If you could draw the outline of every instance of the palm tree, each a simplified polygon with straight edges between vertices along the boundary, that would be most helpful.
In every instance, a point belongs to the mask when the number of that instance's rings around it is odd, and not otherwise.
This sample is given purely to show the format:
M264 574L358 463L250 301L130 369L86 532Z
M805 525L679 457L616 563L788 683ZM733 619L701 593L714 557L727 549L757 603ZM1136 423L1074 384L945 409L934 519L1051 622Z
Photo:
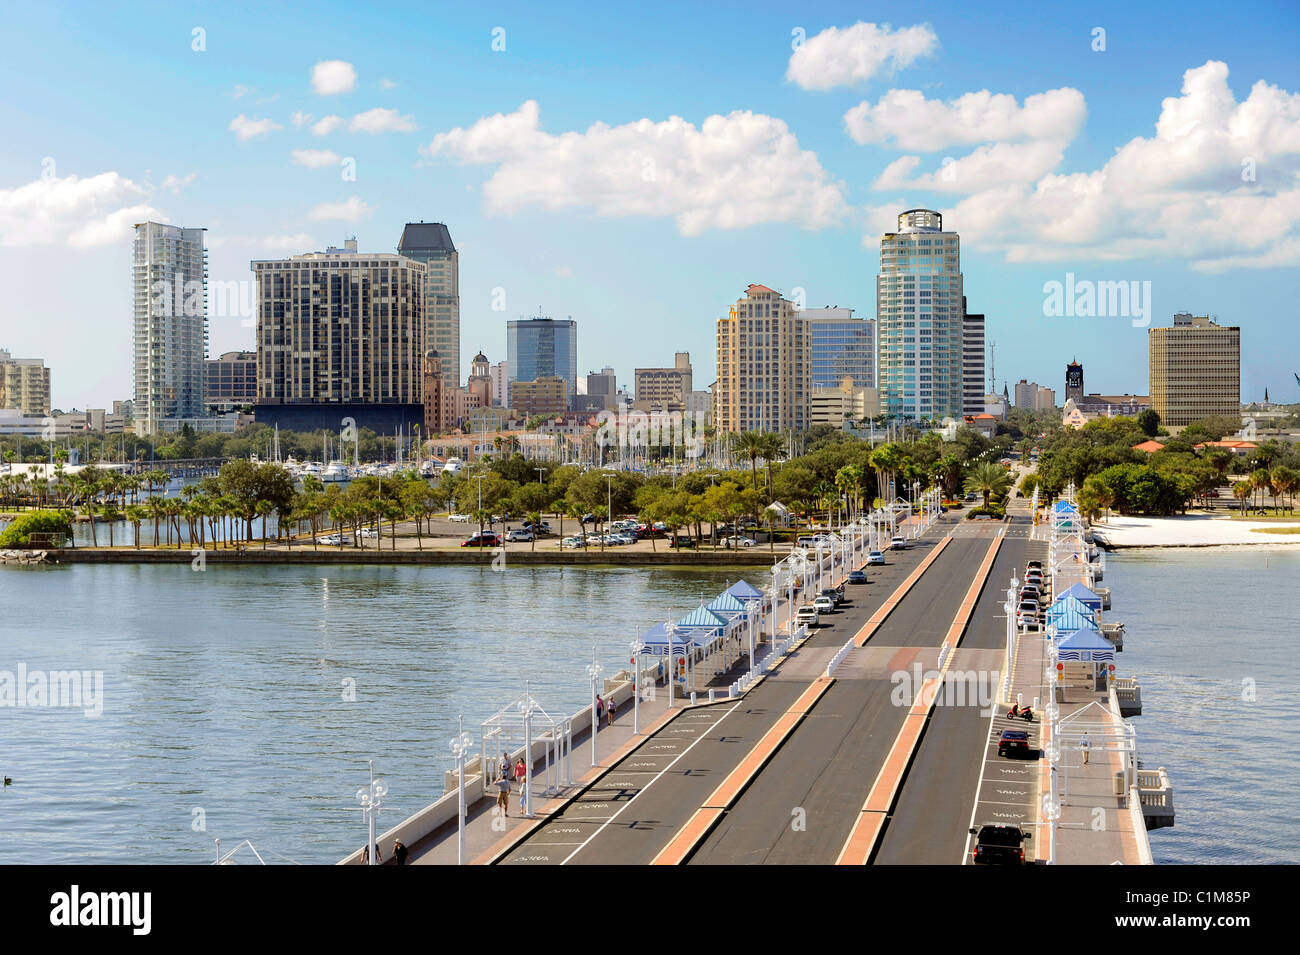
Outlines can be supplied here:
M135 547L138 551L140 548L140 526L143 521L148 518L149 512L144 506L133 504L126 507L126 517L132 524L134 528Z
M1254 488L1251 482L1246 480L1242 480L1235 483L1232 488L1232 492L1234 497L1241 501L1241 510L1244 515L1245 510L1246 499L1252 496Z
M79 483L78 494L81 500L84 511L90 522L92 533L92 546L97 547L97 536L95 518L95 510L96 506L95 499L99 492L99 485L91 480L80 478Z
M529 511L528 517L533 529L530 551L535 551L536 538L539 530L542 518L542 514L540 510Z
M757 459L763 456L766 449L765 437L761 432L751 430L732 436L732 450L734 454L747 456L751 464L753 487L757 490Z
M156 496L152 496L147 498L145 506L152 517L154 526L153 533L153 545L156 549L158 545L158 529L159 521L165 510L165 503L166 499Z
M780 434L770 433L762 435L761 442L762 454L765 464L767 483L769 494L772 486L772 462L786 457L786 446L784 438Z
M965 482L965 490L970 493L981 493L983 497L983 507L988 508L991 495L1005 495L1013 482L1011 476L1002 465L984 460L973 467Z
M262 518L262 548L265 552L267 545L267 530L266 526L267 518L276 508L272 502L267 500L258 500L255 506L256 513Z
M1260 492L1260 502L1259 506L1262 510L1262 502L1263 494L1270 486L1271 481L1269 472L1263 468L1258 468L1250 474L1249 479L1253 490Z

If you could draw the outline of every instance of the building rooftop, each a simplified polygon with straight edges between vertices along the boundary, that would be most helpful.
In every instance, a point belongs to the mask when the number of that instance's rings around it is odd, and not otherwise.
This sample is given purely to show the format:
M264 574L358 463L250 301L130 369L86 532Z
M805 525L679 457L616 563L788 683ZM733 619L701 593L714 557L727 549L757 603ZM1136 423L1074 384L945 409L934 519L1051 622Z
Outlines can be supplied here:
M397 248L398 252L403 255L413 252L444 251L451 252L456 251L447 226L443 223L420 223L406 223Z

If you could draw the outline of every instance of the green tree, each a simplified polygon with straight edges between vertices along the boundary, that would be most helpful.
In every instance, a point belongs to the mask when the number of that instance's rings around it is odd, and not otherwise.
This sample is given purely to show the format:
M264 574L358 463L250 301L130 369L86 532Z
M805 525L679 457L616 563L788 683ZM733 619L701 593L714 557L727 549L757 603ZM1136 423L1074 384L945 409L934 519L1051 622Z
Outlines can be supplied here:
M1160 415L1152 409L1148 409L1139 413L1136 418L1138 425L1149 439L1156 436L1159 430L1160 424Z
M982 461L972 467L966 479L965 488L968 493L978 493L983 495L983 507L988 508L991 496L1005 496L1012 484L1011 474L1001 465L994 462Z

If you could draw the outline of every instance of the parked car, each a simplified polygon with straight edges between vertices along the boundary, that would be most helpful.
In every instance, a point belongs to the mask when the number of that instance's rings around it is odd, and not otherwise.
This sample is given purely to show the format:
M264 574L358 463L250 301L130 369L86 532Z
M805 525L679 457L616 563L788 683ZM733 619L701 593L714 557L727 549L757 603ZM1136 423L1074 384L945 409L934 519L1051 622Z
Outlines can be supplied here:
M694 539L687 537L679 537L669 545L671 548L686 549L693 549L696 547L696 543Z
M1030 756L1029 735L1028 731L1020 730L1004 730L999 739L997 752L999 757L1015 756L1020 757L1026 757Z
M740 536L732 536L722 538L721 543L723 547L728 549L755 546L757 541L751 538Z
M854 584L864 584L868 583L867 574L862 570L851 570L847 579L847 583Z
M560 541L559 546L564 549L577 549L584 547L584 538L576 536L569 536Z
M884 554L880 551L872 551L868 553L867 564L878 564L883 565L885 562Z
M552 529L548 522L543 521L534 526L531 521L524 521L523 526L524 529L532 531L534 535L539 537L548 535L552 533Z
M583 525L588 524L593 524L597 522L594 514L588 513L581 518L581 522Z
M1036 628L1038 623L1039 603L1034 599L1022 599L1017 608L1017 623L1022 626Z
M813 606L818 613L829 613L833 612L835 608L835 604L832 598L823 595L815 598Z
M796 624L801 624L811 627L819 627L819 612L816 606L806 606L801 608L796 612L795 619Z
M461 543L461 547L482 547L489 546L494 547L501 546L502 540L499 534L489 531L481 533L477 531Z
M1031 560L1027 562L1026 569L1029 570L1042 570L1042 562L1039 560Z
M359 534L360 537L368 539L378 539L380 536L380 532L374 528L362 528Z
M451 513L448 517L449 520L453 522L462 522L466 523L470 522L470 515L461 513Z
M509 542L531 542L536 539L532 531L528 529L512 529L507 534L505 539Z
M823 589L820 596L831 600L833 607L837 609L843 598L843 592L838 588L830 588L828 589Z
M348 543L348 539L339 535L331 534L317 538L315 542L319 544L334 546L339 546Z
M994 865L1021 865L1025 863L1022 842L1032 838L1032 834L1023 830L1018 825L1004 824L985 824L970 829L970 833L976 836L975 845L972 851L972 863Z

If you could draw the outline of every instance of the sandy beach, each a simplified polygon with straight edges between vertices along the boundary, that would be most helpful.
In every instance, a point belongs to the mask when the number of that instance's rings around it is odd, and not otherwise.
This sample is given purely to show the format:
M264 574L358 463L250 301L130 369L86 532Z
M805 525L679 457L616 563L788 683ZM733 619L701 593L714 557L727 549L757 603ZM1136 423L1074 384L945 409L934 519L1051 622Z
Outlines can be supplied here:
M1247 545L1292 547L1300 545L1300 534L1277 534L1259 532L1267 528L1300 528L1300 522L1282 521L1253 521L1233 520L1225 515L1203 514L1190 514L1185 516L1159 517L1112 515L1109 520L1100 520L1092 524L1092 531L1097 545L1112 549L1147 547L1190 547Z

